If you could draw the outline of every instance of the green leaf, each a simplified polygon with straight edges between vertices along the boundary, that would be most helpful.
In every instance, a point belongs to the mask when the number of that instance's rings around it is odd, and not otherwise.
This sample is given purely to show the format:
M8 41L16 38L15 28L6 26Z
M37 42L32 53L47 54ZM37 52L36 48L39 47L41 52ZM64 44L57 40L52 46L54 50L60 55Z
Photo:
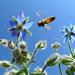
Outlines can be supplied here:
M23 71L25 70L20 70L16 75L20 75L26 72Z
M26 75L28 75L28 70L26 66L24 64L24 71Z
M23 63L24 67L23 65L24 69L20 70L16 75L20 75L23 74L28 75L28 69L27 68Z

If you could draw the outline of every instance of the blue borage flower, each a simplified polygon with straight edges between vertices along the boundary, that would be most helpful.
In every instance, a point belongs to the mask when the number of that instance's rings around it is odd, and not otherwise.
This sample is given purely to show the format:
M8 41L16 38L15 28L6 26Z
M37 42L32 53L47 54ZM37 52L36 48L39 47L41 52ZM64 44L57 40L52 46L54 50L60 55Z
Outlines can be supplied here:
M75 25L72 25L70 22L69 26L64 27L64 30L63 28L62 33L64 33L64 37L63 35L64 39L64 43L67 42L71 41L73 43L74 40L75 42Z
M20 35L24 40L26 32L30 33L31 32L27 29L31 28L31 26L32 26L34 22L27 23L29 19L29 17L27 17L25 18L23 11L22 11L17 18L14 16L12 16L12 17L9 21L11 28L9 28L9 32L10 30L12 34L12 36L14 36L18 37Z

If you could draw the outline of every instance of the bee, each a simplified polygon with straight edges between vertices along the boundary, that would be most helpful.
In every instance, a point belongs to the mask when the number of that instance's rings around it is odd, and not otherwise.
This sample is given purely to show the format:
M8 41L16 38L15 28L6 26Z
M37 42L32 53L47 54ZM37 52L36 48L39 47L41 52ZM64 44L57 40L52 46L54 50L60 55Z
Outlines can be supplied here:
M42 20L38 22L38 26L40 27L44 27L51 23L55 20L55 17L53 16L51 17L49 17Z

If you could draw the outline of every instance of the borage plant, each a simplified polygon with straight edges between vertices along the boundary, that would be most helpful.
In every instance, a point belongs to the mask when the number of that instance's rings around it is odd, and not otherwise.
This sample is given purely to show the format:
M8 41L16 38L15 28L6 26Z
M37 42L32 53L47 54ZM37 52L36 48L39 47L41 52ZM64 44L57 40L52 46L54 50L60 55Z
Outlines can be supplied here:
M15 41L4 39L0 39L0 45L2 45L2 46L10 48L13 55L10 61L5 60L1 60L0 62L0 66L4 68L5 70L6 68L6 73L5 71L4 75L48 75L46 71L46 68L49 67L53 66L58 65L59 70L60 74L61 75L63 75L61 64L62 66L62 64L66 66L67 68L65 72L68 75L74 75L75 69L75 51L74 49L74 53L71 46L75 40L75 26L71 24L70 23L70 27L68 26L69 27L64 27L64 30L62 32L64 35L64 42L67 42L68 44L69 49L70 51L70 55L60 55L58 51L60 49L61 45L59 42L54 42L51 46L54 51L54 54L53 54L49 57L48 58L45 62L43 67L42 68L38 67L36 67L36 69L32 72L30 72L30 70L31 66L29 66L33 63L36 64L35 61L34 57L35 57L37 52L42 50L46 49L47 45L47 41L45 40L38 41L35 46L34 50L31 54L29 51L27 47L27 43L24 41L25 39L26 34L32 35L32 34L28 29L32 27L34 23L35 22L29 22L28 24L29 18L30 17L25 17L23 12L21 12L18 17L12 16L10 20L9 21L11 27L8 29L12 36L17 37L17 41L13 42ZM18 63L18 67L17 65Z

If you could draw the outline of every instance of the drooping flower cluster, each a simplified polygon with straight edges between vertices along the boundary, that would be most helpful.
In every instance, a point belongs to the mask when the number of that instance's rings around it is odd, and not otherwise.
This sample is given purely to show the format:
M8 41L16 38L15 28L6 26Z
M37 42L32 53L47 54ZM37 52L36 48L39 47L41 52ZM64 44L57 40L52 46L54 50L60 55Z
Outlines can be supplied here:
M35 46L36 49L45 49L47 46L47 41L46 40L42 40L38 42L37 42Z
M58 50L61 46L62 45L58 42L56 42L51 45L51 46L54 50L56 53Z

